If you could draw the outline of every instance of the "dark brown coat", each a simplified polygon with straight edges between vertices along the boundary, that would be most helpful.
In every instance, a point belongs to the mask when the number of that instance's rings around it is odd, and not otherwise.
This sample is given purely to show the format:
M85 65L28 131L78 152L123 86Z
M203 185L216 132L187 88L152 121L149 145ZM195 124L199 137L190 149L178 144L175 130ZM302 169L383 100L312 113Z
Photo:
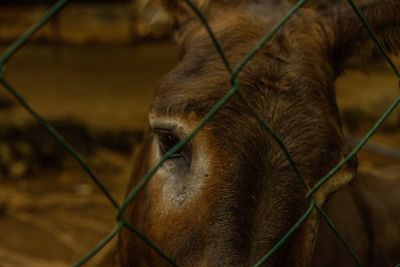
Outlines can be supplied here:
M266 253L307 209L306 190L294 172L281 149L239 97L235 94L191 142L163 165L126 211L126 218L148 236L182 266L250 266ZM241 90L271 127L279 134L309 185L313 185L341 160L350 151L344 140L335 97L334 82L349 64L373 63L380 57L368 34L344 0L334 0L302 8L246 66L239 76ZM189 133L207 112L230 88L230 77L203 26L183 1L162 1L175 24L175 35L181 58L179 65L160 81L149 116L153 131L138 151L130 189L170 147ZM392 266L400 260L400 195L395 191L381 198L386 187L399 189L400 181L390 184L359 176L354 180L357 165L354 159L318 191L315 197L320 206L330 196L326 208L367 266ZM232 66L236 66L241 59L292 5L286 0L215 0L197 2L205 13ZM323 224L318 229L318 218L314 212L303 228L268 261L267 266L309 266L314 253L314 266L352 266L347 256ZM358 0L359 6L390 52L398 52L400 45L400 2L396 0ZM168 264L127 229L121 235L121 266L162 266ZM388 213L377 206L384 206Z

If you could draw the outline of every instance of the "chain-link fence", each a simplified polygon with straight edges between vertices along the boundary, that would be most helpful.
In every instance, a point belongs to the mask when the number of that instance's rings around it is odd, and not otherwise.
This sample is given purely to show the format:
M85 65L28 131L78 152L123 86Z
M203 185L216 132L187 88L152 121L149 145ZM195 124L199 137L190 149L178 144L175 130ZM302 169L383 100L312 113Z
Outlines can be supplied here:
M283 27L290 19L294 15L306 4L307 0L301 0L295 3L290 9L258 42L252 50L248 52L236 67L231 66L224 53L223 49L208 23L207 19L191 0L184 0L205 27L223 62L230 75L230 81L231 87L223 97L212 107L188 136L180 141L165 154L146 174L129 194L123 203L119 204L106 187L76 150L64 140L63 136L44 119L31 108L29 104L6 79L6 64L21 47L49 20L68 3L68 0L59 0L30 28L5 51L0 58L0 82L5 89L16 98L19 102L57 141L80 165L97 185L117 211L117 222L115 228L100 242L73 266L82 266L97 253L125 227L129 229L174 267L179 265L153 242L131 224L125 220L124 212L161 166L161 165L195 137L207 123L224 105L233 95L238 95L249 108L263 127L273 138L283 151L297 176L301 180L308 192L306 196L309 202L308 208L295 224L280 238L278 242L257 261L254 266L263 266L273 254L279 250L304 223L314 210L316 210L350 254L358 266L362 265L352 249L337 231L334 225L314 199L314 194L351 159L358 153L400 103L400 96L396 99L376 123L348 155L313 186L309 187L281 138L274 131L258 112L248 99L242 94L238 80L238 76L246 65L266 43L270 41L278 30ZM400 72L391 59L383 44L368 24L353 0L347 0L350 6L368 31L371 37L400 80Z

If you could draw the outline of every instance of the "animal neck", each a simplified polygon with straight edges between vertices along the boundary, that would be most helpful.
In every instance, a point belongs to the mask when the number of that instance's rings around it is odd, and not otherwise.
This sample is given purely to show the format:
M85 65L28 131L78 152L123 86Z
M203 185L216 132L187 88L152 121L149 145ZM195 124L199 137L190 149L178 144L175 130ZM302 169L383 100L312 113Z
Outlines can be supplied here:
M291 247L293 257L289 257L289 261L287 266L304 267L310 266L313 256L314 250L318 236L319 231L320 221L323 220L316 207L314 207L313 211L300 229ZM316 192L314 196L315 205L322 208L324 204L329 197L329 195L347 185L355 176L355 169L346 166L339 171Z

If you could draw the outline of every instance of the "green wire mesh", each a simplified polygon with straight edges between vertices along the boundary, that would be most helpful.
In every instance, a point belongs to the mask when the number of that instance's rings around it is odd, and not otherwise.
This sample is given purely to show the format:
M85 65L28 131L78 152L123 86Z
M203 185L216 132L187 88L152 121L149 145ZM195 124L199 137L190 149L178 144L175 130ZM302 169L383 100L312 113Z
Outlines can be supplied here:
M192 140L207 123L226 103L236 93L248 107L264 129L269 133L283 151L295 173L302 182L308 192L306 196L310 202L307 209L294 225L287 231L269 251L256 262L253 266L262 266L299 229L315 209L349 253L358 266L363 266L352 249L337 231L335 226L321 208L316 203L313 197L317 190L333 176L350 160L359 152L400 103L400 96L395 100L375 124L348 155L322 178L311 188L306 182L282 140L274 131L257 111L247 98L242 93L237 78L241 71L260 49L266 45L280 28L284 26L308 0L301 0L294 4L290 9L257 43L243 58L237 66L233 68L226 57L223 49L208 23L207 19L191 0L183 0L191 9L205 27L220 57L231 77L231 87L225 95L215 103L190 134L169 150L146 174L129 194L124 202L120 205L82 157L63 137L60 133L41 117L5 78L6 64L11 57L48 21L70 1L60 0L48 9L46 13L12 44L8 48L0 57L0 82L4 89L14 96L21 106L29 112L79 164L107 198L117 211L117 224L111 232L92 249L72 266L82 266L94 256L119 233L123 228L127 228L173 266L179 265L144 234L127 222L124 217L124 212L131 203L165 161L186 144ZM350 6L368 31L371 37L395 73L400 78L400 71L391 59L384 46L368 24L353 0L347 0ZM396 267L400 267L399 263Z

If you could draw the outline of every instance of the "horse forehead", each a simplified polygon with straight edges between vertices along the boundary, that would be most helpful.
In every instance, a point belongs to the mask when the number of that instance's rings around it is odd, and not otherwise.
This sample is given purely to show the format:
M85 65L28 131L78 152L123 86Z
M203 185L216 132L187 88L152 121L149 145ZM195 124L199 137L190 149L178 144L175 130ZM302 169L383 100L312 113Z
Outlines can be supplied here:
M231 86L231 74L210 38L206 33L204 36L198 36L192 40L193 44L188 47L185 54L177 66L160 80L155 92L156 100L170 96L176 97L176 99L186 98L197 99L202 99L205 95L212 99L214 95L222 96L220 92L226 92ZM263 78L261 75L257 76L258 73L273 72L277 70L276 65L283 62L279 57L279 51L275 48L280 45L275 42L271 42L271 44L265 47L252 58L239 74L239 80L242 82L251 80L255 82ZM234 34L224 33L220 39L220 43L224 50L224 55L232 69L238 64L252 49L261 35L248 31L244 34Z
M152 106L151 113L167 115L174 113L184 115L192 111L204 115L230 88L231 75L223 62L207 32L203 30L202 32L193 34L185 44L185 53L177 67L165 76L158 84ZM294 75L294 71L302 69L302 55L294 55L288 52L288 46L293 45L293 41L287 40L290 36L282 30L255 54L239 74L239 79L242 89L249 91L250 97L263 97L264 90L247 90L246 88L269 89L278 90L289 87L284 81L286 76ZM236 66L252 49L269 28L271 23L256 23L251 19L242 21L215 27L215 31L218 39L225 52L226 57L232 67ZM297 35L296 45L302 44Z
M161 115L180 115L185 116L193 113L202 116L214 106L229 90L232 86L230 82L231 75L220 60L210 59L206 56L197 60L189 62L184 62L179 65L177 69L170 73L160 81L157 87L151 108L151 113ZM283 76L276 71L282 72L275 67L273 73L268 71L264 66L258 66L256 70L246 69L240 74L239 79L242 89L246 91L248 97L257 101L263 97L264 91L269 89L263 88L264 83L269 83L270 88L278 86L273 80L267 82L268 78L276 79L275 76ZM238 97L233 97L225 104L223 109L243 109L243 103L236 98ZM260 73L267 73L271 73L267 75L260 75Z
M165 113L170 114L171 112L184 114L191 111L202 114L201 110L207 107L210 108L223 94L227 92L230 86L229 83L230 77L229 73L222 65L222 63L216 60L214 62L209 55L204 55L200 57L193 56L193 59L185 59L172 71L165 76L159 83L157 87L151 108L151 113L161 114Z

